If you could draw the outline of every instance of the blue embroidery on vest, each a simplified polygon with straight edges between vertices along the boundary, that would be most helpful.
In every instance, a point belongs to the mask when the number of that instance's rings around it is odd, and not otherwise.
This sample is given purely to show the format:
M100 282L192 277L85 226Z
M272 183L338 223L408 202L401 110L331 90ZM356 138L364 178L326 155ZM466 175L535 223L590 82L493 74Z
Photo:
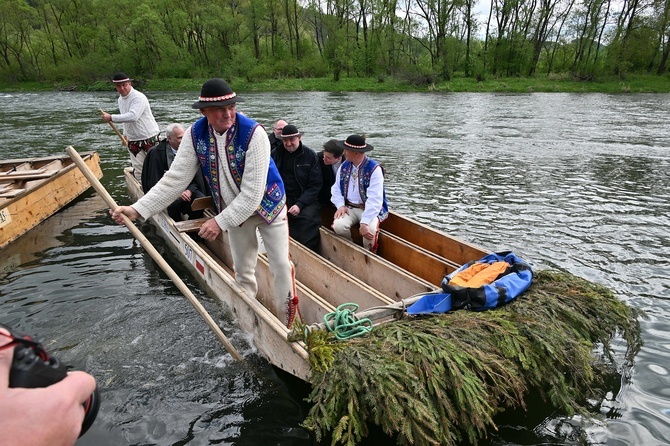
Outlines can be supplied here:
M204 116L192 126L192 136L195 150L200 162L203 173L210 186L217 212L221 212L220 206L221 202L218 173L218 161L216 140L212 128ZM226 163L239 191L242 180L245 159L249 144L254 131L259 124L244 115L237 113L235 124L228 130L225 143ZM256 211L269 225L281 212L285 204L285 195L283 183L280 175L272 159L270 159L265 193Z

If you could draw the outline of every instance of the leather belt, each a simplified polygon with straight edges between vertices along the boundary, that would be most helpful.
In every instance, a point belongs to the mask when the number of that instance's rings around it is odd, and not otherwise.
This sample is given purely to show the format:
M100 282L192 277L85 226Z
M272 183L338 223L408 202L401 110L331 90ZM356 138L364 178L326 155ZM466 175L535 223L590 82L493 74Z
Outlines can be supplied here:
M353 203L348 200L346 200L345 203L346 206L352 208L365 209L365 204L363 203Z

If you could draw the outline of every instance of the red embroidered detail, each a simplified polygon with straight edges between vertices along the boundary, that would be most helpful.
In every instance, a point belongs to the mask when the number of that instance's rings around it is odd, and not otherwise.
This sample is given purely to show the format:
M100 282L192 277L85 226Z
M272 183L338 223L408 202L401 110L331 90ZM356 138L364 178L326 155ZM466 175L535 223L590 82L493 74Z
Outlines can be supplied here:
M287 328L291 329L297 315L302 322L302 317L300 313L299 306L299 299L296 291L295 272L295 268L293 262L289 260L291 267L292 291L288 293L286 313L287 315L287 320L286 322Z
M376 253L378 246L379 242L378 237L380 229L380 224L378 223L377 229L375 233L375 236L372 243L370 244L369 249L372 253Z

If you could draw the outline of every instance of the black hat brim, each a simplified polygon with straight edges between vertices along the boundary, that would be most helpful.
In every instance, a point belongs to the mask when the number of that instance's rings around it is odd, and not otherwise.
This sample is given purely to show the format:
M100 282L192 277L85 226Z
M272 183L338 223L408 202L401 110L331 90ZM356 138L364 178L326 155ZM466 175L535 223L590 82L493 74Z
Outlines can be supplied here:
M192 104L192 108L196 109L200 109L214 107L219 107L228 105L239 102L245 102L242 98L238 96L227 100L221 101L197 101Z

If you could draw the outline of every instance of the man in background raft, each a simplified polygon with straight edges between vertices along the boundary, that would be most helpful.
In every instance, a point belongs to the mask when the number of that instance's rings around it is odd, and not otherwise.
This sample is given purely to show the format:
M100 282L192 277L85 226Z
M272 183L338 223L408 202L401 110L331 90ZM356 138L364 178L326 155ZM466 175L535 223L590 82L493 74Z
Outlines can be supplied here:
M282 145L282 140L281 136L283 129L287 124L287 122L280 119L274 125L272 131L268 133L270 143L271 151L273 151Z
M145 95L132 87L132 80L124 72L115 73L112 81L119 95L118 100L119 114L110 114L102 111L102 118L104 122L124 123L123 131L127 141L127 146L130 156L131 165L134 170L133 174L137 180L141 180L144 159L148 150L159 142L160 129L152 114L149 102Z
M332 228L338 234L352 241L351 228L354 224L359 223L359 231L363 239L363 246L373 252L376 252L379 225L388 215L388 206L384 186L384 174L383 169L377 161L367 157L366 152L373 150L373 146L366 143L364 137L357 135L351 135L344 141L338 141L338 145L344 149L345 160L337 172L335 182L331 188L332 202L337 209L335 213Z
M216 78L204 82L199 99L192 106L205 116L187 129L171 167L154 187L143 197L131 206L121 206L111 213L115 221L123 223L122 213L132 219L140 217L146 219L163 210L179 196L200 168L209 186L218 214L201 225L198 235L207 240L215 240L223 230L227 230L234 266L236 281L254 297L258 290L255 274L258 252L257 228L262 236L274 282L275 315L290 326L297 308L291 263L289 257L289 236L283 182L270 156L270 146L267 134L258 123L236 111L236 103L243 101L224 80Z

